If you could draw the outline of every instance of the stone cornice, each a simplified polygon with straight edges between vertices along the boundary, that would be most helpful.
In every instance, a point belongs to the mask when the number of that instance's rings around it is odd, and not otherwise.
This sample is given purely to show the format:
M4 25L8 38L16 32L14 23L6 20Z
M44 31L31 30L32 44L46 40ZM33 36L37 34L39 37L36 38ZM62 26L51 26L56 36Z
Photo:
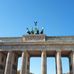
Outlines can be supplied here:
M74 45L74 43L68 42L1 42L0 45L9 45L13 46L20 45L47 45L45 46L50 45Z

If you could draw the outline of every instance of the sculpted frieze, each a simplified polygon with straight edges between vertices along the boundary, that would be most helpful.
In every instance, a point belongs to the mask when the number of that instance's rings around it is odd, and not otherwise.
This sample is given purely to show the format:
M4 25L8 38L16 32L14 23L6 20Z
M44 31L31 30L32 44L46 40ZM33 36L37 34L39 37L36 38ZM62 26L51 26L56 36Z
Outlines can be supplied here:
M38 41L45 41L45 35L28 35L24 37L23 38L23 42L30 41L28 42L33 41L35 41L33 42Z

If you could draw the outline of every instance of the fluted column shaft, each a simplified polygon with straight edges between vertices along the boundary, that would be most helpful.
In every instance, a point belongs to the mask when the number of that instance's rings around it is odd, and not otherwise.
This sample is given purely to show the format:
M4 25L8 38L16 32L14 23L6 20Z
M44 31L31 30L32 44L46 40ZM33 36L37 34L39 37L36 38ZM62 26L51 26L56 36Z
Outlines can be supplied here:
M61 59L61 52L57 51L56 56L56 66L57 72L56 70L57 74L62 74L62 70Z
M12 74L12 66L13 54L10 50L7 55L6 63L5 70L4 74Z
M21 69L20 74L29 74L29 70L30 66L29 68L30 62L30 58L28 52L22 52L22 65Z
M12 72L11 70L12 73L10 74L17 74L17 69L18 57L18 52L17 55L14 51L13 55L12 66Z
M0 53L0 74L4 74L5 67L6 61L6 54L3 54L1 51Z
M42 51L41 58L42 58L41 63L41 74L47 74L47 61L46 52L44 51Z

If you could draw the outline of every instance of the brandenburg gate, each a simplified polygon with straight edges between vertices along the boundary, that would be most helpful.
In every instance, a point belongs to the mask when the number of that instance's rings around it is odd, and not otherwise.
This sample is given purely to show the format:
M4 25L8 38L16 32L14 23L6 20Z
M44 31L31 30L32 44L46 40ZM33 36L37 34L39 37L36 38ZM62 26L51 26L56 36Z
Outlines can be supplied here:
M70 69L70 74L74 74L74 36L47 36L43 34L31 34L27 35L24 35L20 37L0 37L0 74L17 74L17 66L18 58L21 57L22 57L22 66L20 72L20 74L30 74L30 57L41 57L41 74L47 74L47 57L54 56L56 60L56 74L62 74L62 70L61 57L69 57Z

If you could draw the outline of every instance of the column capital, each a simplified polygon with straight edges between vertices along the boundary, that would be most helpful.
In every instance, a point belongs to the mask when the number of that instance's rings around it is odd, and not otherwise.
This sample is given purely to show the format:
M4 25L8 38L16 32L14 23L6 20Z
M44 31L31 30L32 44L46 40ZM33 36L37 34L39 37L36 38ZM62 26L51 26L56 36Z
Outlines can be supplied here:
M60 50L56 50L56 52L61 52L61 48Z
M46 50L45 52L43 49L42 54L45 54L46 56Z

